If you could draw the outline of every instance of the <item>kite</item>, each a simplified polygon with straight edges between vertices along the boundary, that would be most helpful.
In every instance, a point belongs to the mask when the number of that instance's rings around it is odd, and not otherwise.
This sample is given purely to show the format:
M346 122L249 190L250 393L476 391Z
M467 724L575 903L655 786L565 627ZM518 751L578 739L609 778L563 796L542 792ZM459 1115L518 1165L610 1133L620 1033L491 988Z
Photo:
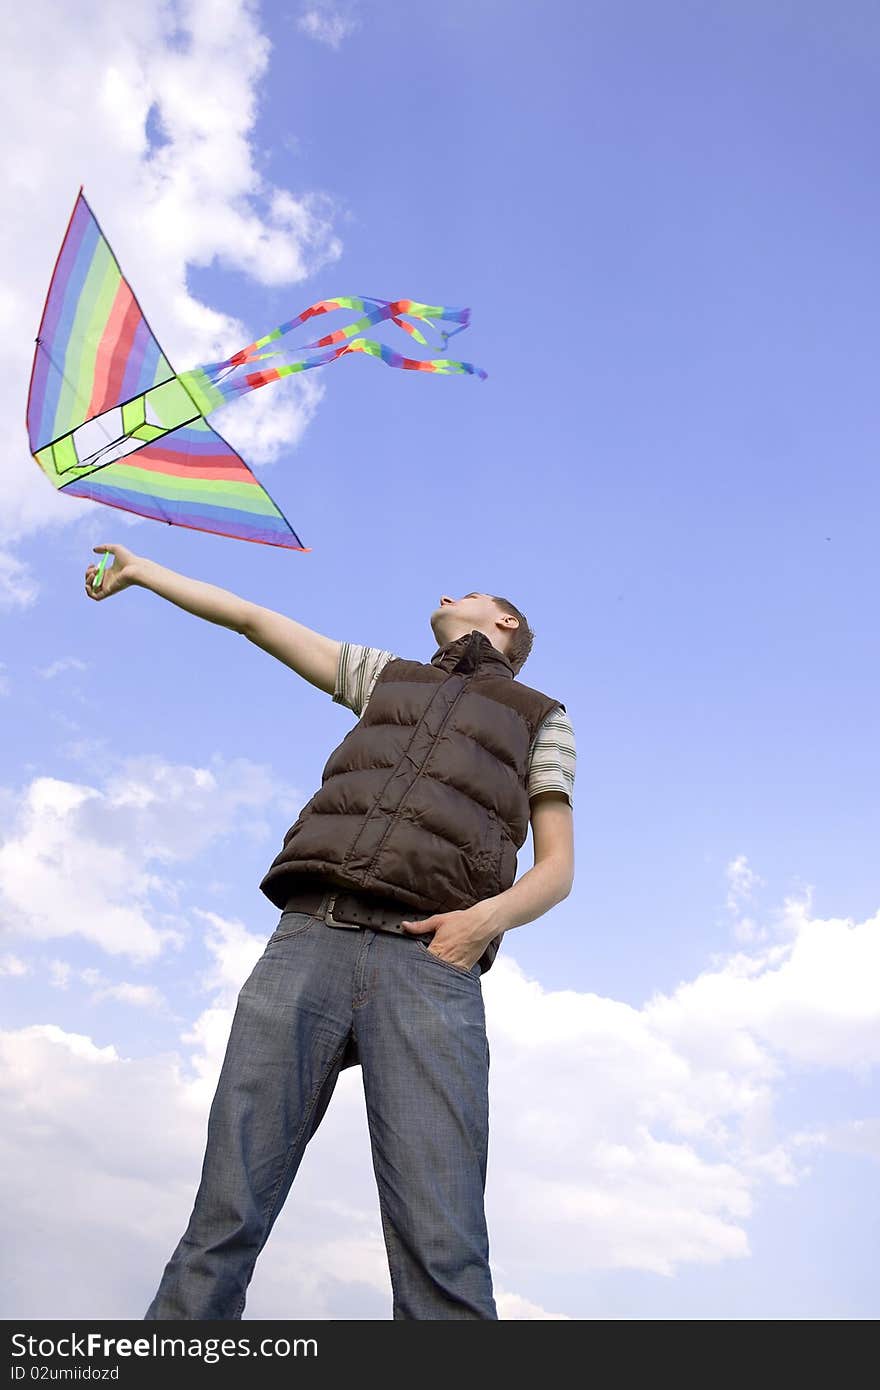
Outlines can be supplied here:
M177 373L162 351L81 189L57 258L36 343L27 407L27 424L32 455L57 490L171 524L253 542L309 551L269 494L237 452L206 422L207 415L243 394L295 373L327 364L359 351L400 369L446 374L467 373L486 379L484 369L443 357L427 361L406 357L382 343L355 334L376 323L391 321L423 345L427 339L407 318L458 324L451 332L438 328L443 352L449 339L469 326L470 310L362 296L323 299L227 359ZM279 352L263 351L303 323L338 309L353 309L363 314L356 322L288 351L304 357L264 368L261 364Z

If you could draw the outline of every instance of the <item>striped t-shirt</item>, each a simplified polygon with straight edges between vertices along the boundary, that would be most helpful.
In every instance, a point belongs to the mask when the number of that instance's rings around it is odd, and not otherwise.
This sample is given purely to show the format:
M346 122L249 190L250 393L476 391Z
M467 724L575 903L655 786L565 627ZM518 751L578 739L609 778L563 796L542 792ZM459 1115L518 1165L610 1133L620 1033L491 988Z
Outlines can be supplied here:
M530 798L542 792L560 791L565 793L572 808L576 758L574 731L567 713L559 706L543 720L529 751L527 792ZM359 717L363 713L379 674L388 661L397 658L390 651L352 643L342 642L332 702L343 704Z

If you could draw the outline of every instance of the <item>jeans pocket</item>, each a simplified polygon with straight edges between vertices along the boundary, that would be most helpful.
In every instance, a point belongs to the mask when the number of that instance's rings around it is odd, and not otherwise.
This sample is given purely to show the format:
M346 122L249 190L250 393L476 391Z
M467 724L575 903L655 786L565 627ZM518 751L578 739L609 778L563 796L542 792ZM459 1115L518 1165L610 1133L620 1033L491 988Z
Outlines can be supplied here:
M317 920L315 916L300 912L291 911L283 913L276 929L269 939L269 944L303 934Z
M429 943L416 937L417 944L430 959L459 976L479 982L480 968L477 962L469 970L456 965L442 958L428 949Z

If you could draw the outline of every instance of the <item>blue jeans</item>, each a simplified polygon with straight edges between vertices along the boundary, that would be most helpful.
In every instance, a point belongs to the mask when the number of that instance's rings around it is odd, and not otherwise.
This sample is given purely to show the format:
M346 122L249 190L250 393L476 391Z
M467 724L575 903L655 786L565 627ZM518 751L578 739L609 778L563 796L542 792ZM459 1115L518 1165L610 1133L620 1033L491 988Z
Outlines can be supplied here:
M373 1163L392 1287L394 1319L496 1319L484 1205L488 1142L488 1047L479 963L467 972L428 951L429 937L333 926L303 912L284 912L262 955L240 991L218 1085L210 1111L202 1174L189 1223L164 1271L145 1319L241 1319L255 1263L290 1189L307 1144L324 1115L342 1067L361 1064Z

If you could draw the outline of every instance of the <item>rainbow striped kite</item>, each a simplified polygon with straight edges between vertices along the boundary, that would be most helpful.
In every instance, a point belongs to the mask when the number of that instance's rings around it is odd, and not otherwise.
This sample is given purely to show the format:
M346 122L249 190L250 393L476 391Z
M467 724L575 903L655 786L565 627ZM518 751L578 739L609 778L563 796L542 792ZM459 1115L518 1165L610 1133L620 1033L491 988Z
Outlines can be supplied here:
M470 310L351 296L322 300L228 359L177 374L162 351L89 206L80 189L52 277L35 350L27 410L30 447L36 461L58 490L180 526L249 541L308 551L274 501L242 459L204 418L235 397L294 373L329 363L349 353L364 352L394 367L425 372L487 374L479 367L449 359L419 360L405 357L380 342L350 335L388 319L425 345L424 335L403 317L457 323L451 332L439 329L443 352L449 338L469 326ZM362 312L357 322L290 351L309 355L277 366L244 370L279 354L260 351L306 321L341 308Z

